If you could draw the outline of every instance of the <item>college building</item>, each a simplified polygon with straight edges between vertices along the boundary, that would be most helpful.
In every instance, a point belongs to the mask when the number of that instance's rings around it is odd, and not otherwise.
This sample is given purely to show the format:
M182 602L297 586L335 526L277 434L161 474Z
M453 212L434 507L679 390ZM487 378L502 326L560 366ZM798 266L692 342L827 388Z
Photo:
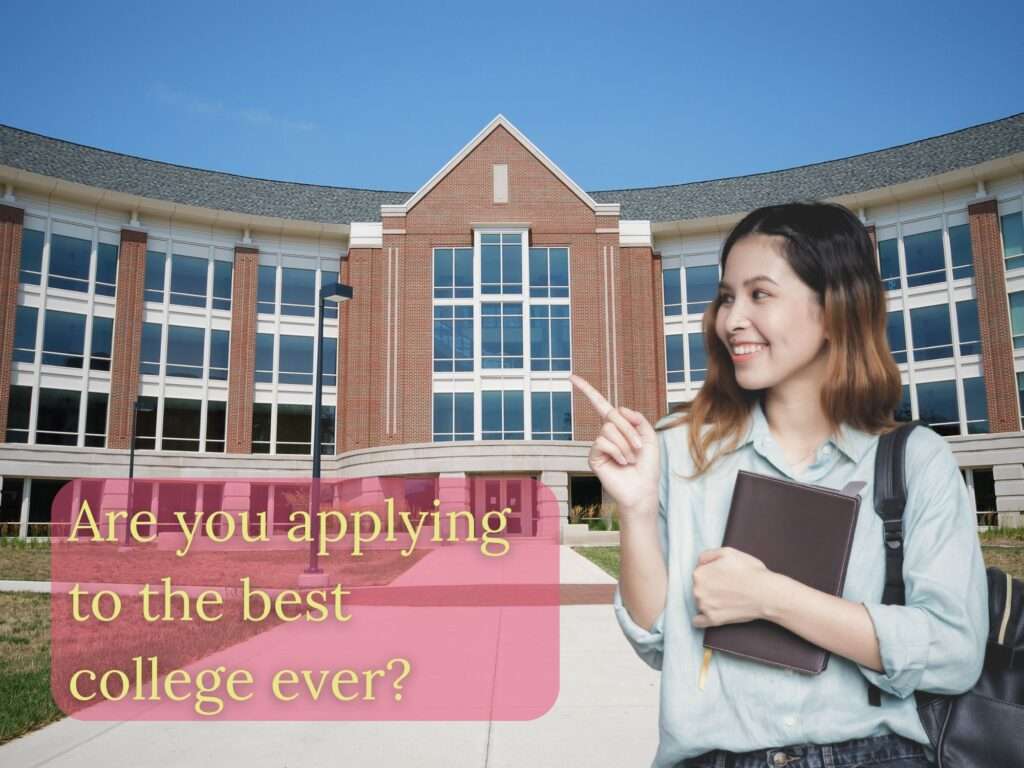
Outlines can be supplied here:
M0 125L0 525L3 535L45 535L54 493L70 479L125 478L134 426L138 504L159 512L182 499L163 498L157 478L275 478L250 499L271 511L288 478L309 478L313 440L322 440L324 478L394 478L406 502L427 510L443 479L469 479L473 507L510 508L509 533L531 534L541 514L558 518L564 541L573 540L572 509L600 503L601 490L586 461L601 418L567 380L571 370L591 382L613 403L635 408L653 422L700 389L706 367L700 317L717 292L719 251L731 226L756 206L798 200L836 200L860 215L873 237L888 298L889 342L904 377L901 419L921 418L949 440L980 515L979 524L1019 525L1024 504L1024 113L905 145L775 172L650 188L585 191L503 116L496 117L415 192L389 192L266 180L185 167L93 148ZM318 296L338 281L352 287L352 299L324 304L323 401L314 409ZM526 476L550 486L558 505L538 513ZM221 500L212 486L187 503L213 509Z

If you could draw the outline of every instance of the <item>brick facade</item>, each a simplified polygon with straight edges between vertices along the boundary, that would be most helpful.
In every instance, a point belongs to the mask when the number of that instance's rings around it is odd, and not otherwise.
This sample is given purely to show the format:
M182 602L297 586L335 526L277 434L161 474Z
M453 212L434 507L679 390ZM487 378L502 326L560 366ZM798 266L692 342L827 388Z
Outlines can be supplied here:
M384 429L383 397L387 387L385 365L387 356L385 346L387 331L385 327L385 267L381 248L352 248L341 265L341 281L353 288L353 298L340 304L339 327L343 331L338 350L339 368L336 432L338 453L380 444Z
M986 393L990 432L1019 432L1016 377L1014 372L1012 335L1006 297L1005 274L996 200L986 200L969 205L968 209L982 350L981 361Z
M122 228L118 261L115 310L111 367L111 380L107 442L109 448L125 449L130 448L133 408L139 392L140 358L144 303L144 289L147 236L145 232Z
M236 246L233 267L227 410L226 417L226 443L225 448L227 453L251 453L254 388L257 305L258 250L252 247Z
M499 125L402 216L384 216L382 248L352 248L343 266L342 280L353 287L354 298L342 306L341 323L346 332L339 343L338 444L340 452L375 446L432 441L432 291L433 247L471 246L475 226L528 225L531 246L568 246L570 250L572 370L595 385L614 404L626 404L655 419L663 407L665 384L652 385L651 376L664 380L664 363L657 352L664 342L659 307L649 288L656 283L660 297L660 273L649 248L629 248L624 255L618 247L618 216L599 215L507 129ZM602 422L586 398L573 391L574 439L594 439ZM508 203L494 203L492 169L495 164L508 165Z
M21 252L24 212L21 208L0 204L0 442L4 441L7 429L9 401L11 381L17 294Z
M617 261L620 303L617 324L622 375L621 404L641 412L652 424L663 414L667 397L664 367L664 329L660 299L662 277L660 259L655 259L649 247L622 247Z

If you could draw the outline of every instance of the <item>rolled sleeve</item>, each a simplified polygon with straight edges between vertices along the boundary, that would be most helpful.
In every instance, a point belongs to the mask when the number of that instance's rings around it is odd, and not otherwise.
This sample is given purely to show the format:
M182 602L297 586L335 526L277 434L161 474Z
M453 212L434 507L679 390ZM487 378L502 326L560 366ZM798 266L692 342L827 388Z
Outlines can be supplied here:
M954 695L970 689L981 675L989 627L987 579L976 526L976 514L955 457L945 440L929 430L919 428L928 443L942 442L922 462L911 463L908 449L908 496L904 519L904 577L906 605L890 605L877 602L863 602L874 625L884 674L858 664L863 675L877 687L903 699L920 690Z
M639 657L654 669L661 670L664 648L664 627L666 612L664 608L649 629L637 624L630 615L622 601L621 582L616 585L613 600L613 606L616 618L625 636ZM659 541L665 563L670 564L667 512L669 505L670 478L671 472L666 431L659 432L660 468L658 524ZM670 589L666 588L666 603L669 599Z
M625 636L639 657L654 669L661 670L664 644L664 630L665 610L660 613L653 626L649 629L643 628L633 620L622 602L619 585L614 592L613 603L615 614L619 624Z

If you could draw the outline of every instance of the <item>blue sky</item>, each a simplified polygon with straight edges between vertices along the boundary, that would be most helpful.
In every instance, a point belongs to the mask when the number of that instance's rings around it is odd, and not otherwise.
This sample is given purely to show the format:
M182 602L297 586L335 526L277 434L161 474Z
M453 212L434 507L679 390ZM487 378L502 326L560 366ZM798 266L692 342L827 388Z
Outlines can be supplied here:
M503 113L586 190L648 186L759 172L846 156L932 136L1024 111L1024 15L1018 2L1000 0L979 6L953 2L771 3L742 2L576 3L432 3L262 2L241 3L21 3L5 9L0 122L67 140L169 162L254 176L331 185L414 191L496 114Z

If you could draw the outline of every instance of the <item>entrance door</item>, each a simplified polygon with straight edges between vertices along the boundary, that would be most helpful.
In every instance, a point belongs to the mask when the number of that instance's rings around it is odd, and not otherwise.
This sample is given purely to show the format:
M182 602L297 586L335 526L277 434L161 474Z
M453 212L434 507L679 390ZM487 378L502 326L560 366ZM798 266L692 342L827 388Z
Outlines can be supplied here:
M472 487L472 507L474 516L479 522L486 512L493 510L501 511L506 509L510 510L504 513L507 519L505 533L512 535L534 536L535 530L535 501L533 497L534 486L528 477L520 476L514 477L487 476L473 478Z

